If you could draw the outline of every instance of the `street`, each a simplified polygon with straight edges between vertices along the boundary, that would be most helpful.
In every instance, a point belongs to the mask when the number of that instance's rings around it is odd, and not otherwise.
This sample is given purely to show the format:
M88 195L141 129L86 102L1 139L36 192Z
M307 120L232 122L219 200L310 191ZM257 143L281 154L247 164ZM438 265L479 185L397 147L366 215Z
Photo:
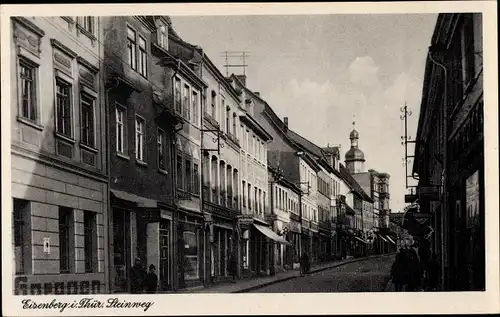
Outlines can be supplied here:
M396 256L386 256L352 263L329 269L316 273L311 274L308 276L300 277L251 291L251 293L290 293L329 292L379 292L384 290L389 279L389 274L391 266Z

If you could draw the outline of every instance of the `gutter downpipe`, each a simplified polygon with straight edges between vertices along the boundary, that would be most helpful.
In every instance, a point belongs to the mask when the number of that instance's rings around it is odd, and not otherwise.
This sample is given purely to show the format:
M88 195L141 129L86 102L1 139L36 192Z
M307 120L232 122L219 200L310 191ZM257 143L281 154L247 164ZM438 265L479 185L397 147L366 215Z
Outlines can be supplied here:
M178 202L176 181L177 177L176 163L177 157L175 153L176 149L176 142L177 138L175 137L180 130L182 130L183 124L179 129L173 128L173 142L171 143L172 151L174 154L175 159L171 160L171 179L174 209L172 223L173 230L172 234L173 238L173 246L172 250L173 256L172 283L172 287L175 292L184 285L179 285L179 280L177 274L174 272L178 272L177 267L180 263L175 261L175 260L180 258L178 252L179 243L178 230L179 232L178 223ZM174 114L176 110L175 105L176 100L175 97L175 86L173 81L180 67L180 60L177 60L177 67L174 68L174 73L171 77L172 92L173 100L173 108Z
M432 55L432 46L430 46L428 55L431 62L443 70L444 77L443 116L443 135L444 139L442 144L443 154L442 188L443 192L442 196L441 221L441 287L444 291L446 287L447 276L444 275L447 271L448 257L445 251L446 244L444 239L448 237L445 233L445 223L447 223L448 217L448 192L447 188L448 182L447 178L448 158L447 152L448 150L448 109L447 86L448 82L446 66L436 61Z

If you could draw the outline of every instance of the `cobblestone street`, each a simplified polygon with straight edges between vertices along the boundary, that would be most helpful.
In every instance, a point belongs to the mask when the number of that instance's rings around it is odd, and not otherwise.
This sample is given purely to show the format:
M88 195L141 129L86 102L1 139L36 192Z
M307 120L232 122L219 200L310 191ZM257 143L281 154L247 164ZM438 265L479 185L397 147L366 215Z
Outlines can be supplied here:
M384 291L389 279L390 268L395 258L394 256L386 256L384 257L372 258L362 261L351 263L316 273L311 274L308 276L296 278L251 291L251 293L290 293L303 292L307 293L312 292L371 292Z

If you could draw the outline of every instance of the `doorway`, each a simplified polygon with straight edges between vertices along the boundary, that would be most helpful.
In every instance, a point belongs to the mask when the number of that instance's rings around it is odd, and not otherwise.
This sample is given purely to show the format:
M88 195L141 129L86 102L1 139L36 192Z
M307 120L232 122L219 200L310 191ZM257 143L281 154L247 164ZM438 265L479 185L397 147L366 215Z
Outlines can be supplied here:
M130 237L130 213L124 210L113 209L113 241L114 277L114 293L129 293L129 275L131 262Z
M160 221L159 240L160 238L160 269L159 267L160 275L160 289L163 291L168 291L172 289L171 274L171 256L170 251L171 229L171 222L167 220Z

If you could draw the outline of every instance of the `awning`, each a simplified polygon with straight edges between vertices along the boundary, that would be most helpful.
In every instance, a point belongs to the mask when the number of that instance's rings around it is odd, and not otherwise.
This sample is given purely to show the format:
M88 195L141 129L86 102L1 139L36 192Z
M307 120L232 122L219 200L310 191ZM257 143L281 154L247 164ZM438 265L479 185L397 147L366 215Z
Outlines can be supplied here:
M363 243L368 244L368 242L361 238L356 236L354 236L355 239Z
M289 245L291 245L291 243L290 243L278 235L273 231L267 227L255 224L253 224L256 228L266 236L271 239L282 244Z
M384 241L388 243L390 242L388 240L383 237L385 236L379 235L377 236L379 237Z
M385 236L386 239L390 241L388 242L392 242L391 243L396 245L396 244L393 239L389 236Z
M121 191L112 189L111 192L114 196L122 200L130 201L136 203L137 203L138 207L157 208L157 201L155 200L150 199L142 197L136 195Z

